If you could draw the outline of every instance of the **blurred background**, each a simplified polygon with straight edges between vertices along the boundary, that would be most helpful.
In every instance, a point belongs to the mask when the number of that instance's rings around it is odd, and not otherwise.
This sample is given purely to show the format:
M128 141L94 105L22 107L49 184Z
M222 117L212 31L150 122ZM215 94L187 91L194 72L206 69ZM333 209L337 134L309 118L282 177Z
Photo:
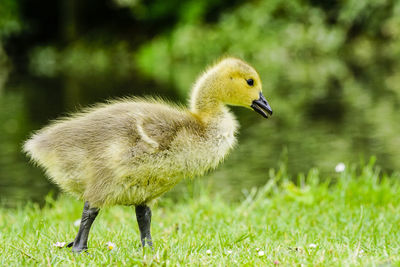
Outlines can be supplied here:
M42 170L32 165L21 152L21 144L33 131L41 128L51 120L90 104L119 96L156 94L174 101L185 103L192 84L203 68L225 54L245 59L258 70L263 81L263 90L275 113L269 121L246 109L232 108L241 124L238 146L221 167L207 176L204 181L212 181L212 190L220 192L233 199L240 198L242 190L266 184L270 169L286 163L288 173L295 175L316 167L328 177L335 172L335 166L340 162L353 163L376 155L378 163L386 173L400 170L400 0L324 0L273 0L263 1L213 0L85 0L46 0L38 1L16 0L2 0L0 7L0 201L9 207L30 200L41 202L49 192L58 193L45 177Z

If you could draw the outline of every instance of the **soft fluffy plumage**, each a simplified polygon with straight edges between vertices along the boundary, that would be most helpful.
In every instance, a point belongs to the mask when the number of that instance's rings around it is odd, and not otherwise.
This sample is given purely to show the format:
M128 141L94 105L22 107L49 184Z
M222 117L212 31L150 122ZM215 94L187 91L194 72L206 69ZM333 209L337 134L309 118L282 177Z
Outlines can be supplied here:
M236 122L227 110L205 125L188 111L159 102L133 98L94 108L70 118L60 120L38 132L25 144L24 148L38 164L44 167L51 179L63 189L87 201L96 207L118 204L136 204L145 203L167 191L183 178L200 175L220 162L235 142L234 135L236 128Z
M249 107L261 91L261 82L257 73L252 67L240 60L232 58L227 58L214 65L201 76L194 86L189 109L170 104L159 100L140 98L128 98L99 105L72 116L58 120L36 133L24 144L24 150L34 161L45 169L48 175L61 189L89 202L92 207L100 207L117 204L134 205L145 203L159 196L173 187L183 178L201 175L208 170L216 167L235 144L235 133L237 129L237 123L225 104L240 105ZM250 78L254 80L254 86L248 86L245 81Z

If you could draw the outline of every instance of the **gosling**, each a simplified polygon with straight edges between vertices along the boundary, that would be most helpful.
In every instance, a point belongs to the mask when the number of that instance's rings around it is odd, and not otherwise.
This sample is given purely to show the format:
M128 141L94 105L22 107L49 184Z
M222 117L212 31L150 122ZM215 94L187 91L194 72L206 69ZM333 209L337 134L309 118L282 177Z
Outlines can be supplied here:
M226 105L244 106L253 109L267 119L272 113L271 107L263 96L261 80L255 69L240 59L232 58L225 58L209 68L201 75L193 86L188 109L165 102L159 99L135 98L127 98L98 105L66 118L62 118L35 133L24 145L23 149L35 163L44 168L51 181L58 185L61 189L85 201L79 230L73 242L67 244L75 252L86 251L89 232L92 224L101 208L114 205L135 205L136 216L140 232L142 246L153 246L150 232L151 210L148 203L172 188L182 179L200 176L220 163L235 144L238 124Z

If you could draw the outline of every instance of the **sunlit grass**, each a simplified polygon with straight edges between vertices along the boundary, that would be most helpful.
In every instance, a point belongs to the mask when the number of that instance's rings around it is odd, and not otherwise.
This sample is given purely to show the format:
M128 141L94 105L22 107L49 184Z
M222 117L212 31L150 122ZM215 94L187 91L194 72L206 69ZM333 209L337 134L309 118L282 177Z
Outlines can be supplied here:
M371 164L360 169L348 168L336 177L322 183L317 170L311 170L307 176L299 176L297 184L290 182L284 170L269 173L270 179L264 187L250 192L241 202L229 203L221 196L212 196L204 188L193 194L185 194L177 204L165 197L153 206L152 231L155 249L140 249L139 234L133 207L115 207L102 210L95 222L89 240L89 254L74 255L69 249L55 247L55 242L71 242L78 229L74 223L81 215L82 203L63 195L56 201L49 198L45 207L41 209L34 205L13 209L0 209L0 266L41 265L103 265L182 265L252 265L311 266L400 265L400 176L388 177L381 175ZM108 241L113 245L111 250Z

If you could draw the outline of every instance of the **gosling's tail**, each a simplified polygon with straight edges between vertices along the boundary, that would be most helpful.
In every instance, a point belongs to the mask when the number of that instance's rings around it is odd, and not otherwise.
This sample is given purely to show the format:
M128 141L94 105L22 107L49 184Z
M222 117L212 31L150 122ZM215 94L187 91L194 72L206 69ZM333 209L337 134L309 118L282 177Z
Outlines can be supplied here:
M37 134L34 134L33 136L24 143L22 149L24 153L28 155L31 159L33 161L38 164L39 164L43 161L43 157L45 153L46 149L46 146L42 136Z
M29 156L32 157L32 156L34 152L32 152L36 149L33 147L35 147L34 143L35 143L33 139L35 138L33 137L25 141L22 147L22 151Z

